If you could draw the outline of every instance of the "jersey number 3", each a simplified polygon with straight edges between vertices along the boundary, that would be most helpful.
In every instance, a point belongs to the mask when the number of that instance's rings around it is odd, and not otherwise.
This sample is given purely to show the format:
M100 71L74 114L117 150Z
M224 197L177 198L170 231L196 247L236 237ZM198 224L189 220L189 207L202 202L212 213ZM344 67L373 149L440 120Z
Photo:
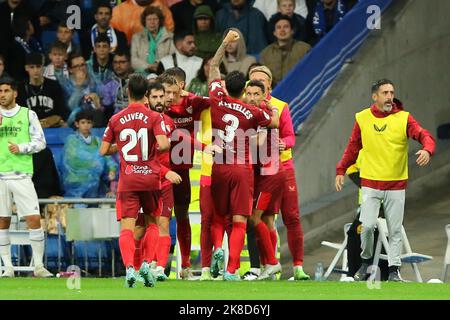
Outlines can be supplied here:
M239 125L239 120L236 116L229 114L225 114L222 118L223 121L228 124L225 128L225 131L221 130L218 130L218 134L221 139L227 143L231 143L234 139L235 135L235 131L238 129Z
M128 143L123 146L122 151L124 160L128 162L135 162L139 161L137 154L129 154L130 151L135 148L140 140L140 146L142 158L141 161L148 161L148 133L147 128L141 128L137 133L135 130L127 128L120 132L120 141L127 141L128 136L130 138Z

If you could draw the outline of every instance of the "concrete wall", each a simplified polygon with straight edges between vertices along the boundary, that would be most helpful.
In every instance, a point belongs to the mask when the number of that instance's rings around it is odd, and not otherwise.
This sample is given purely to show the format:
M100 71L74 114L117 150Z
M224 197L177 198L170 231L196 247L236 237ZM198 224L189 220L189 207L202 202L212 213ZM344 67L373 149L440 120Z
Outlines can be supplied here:
M396 95L403 101L406 108L423 126L435 135L437 126L450 120L450 21L447 16L450 11L450 1L434 0L423 1L419 0L395 0L383 16L381 29L373 31L354 59L353 63L347 64L326 95L322 98L309 118L305 123L302 131L297 138L297 146L294 153L301 206L311 204L334 192L335 165L342 155L354 123L354 114L371 104L370 87L375 80L382 78L390 78L396 85ZM412 140L410 144L410 153L420 150L420 145ZM347 186L352 183L346 179ZM410 162L410 168L416 164Z

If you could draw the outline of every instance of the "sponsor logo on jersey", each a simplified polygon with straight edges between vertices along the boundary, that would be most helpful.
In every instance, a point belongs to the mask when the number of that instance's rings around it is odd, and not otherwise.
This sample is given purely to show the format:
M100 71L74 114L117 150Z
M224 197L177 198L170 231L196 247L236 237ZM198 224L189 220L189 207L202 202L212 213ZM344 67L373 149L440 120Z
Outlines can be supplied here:
M152 173L152 170L147 166L129 165L126 166L125 173L127 175L134 174L138 174L147 175Z
M374 123L374 127L375 131L380 132L386 131L384 130L387 128L387 124L386 124L380 128L375 124Z

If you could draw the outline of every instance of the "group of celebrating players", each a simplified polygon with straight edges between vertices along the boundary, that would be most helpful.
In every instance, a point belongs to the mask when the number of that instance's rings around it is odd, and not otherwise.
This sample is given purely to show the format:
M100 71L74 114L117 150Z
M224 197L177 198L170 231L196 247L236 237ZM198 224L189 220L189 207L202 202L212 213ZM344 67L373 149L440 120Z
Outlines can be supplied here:
M227 281L240 280L239 268L248 222L254 227L260 262L264 269L258 276L258 280L268 279L281 272L281 265L276 257L277 235L273 216L280 211L287 229L288 244L293 258L294 280L306 280L310 278L303 270L303 233L301 229L294 169L291 150L295 140L287 104L270 96L271 76L270 70L263 66L252 68L249 82L241 72L231 72L222 81L219 67L227 44L240 38L236 32L229 31L211 62L209 78L209 97L198 97L184 91L185 74L179 67L170 69L156 79L150 81L140 74L133 74L128 83L129 106L112 117L106 129L100 151L102 155L120 152L120 171L116 205L117 217L121 222L119 245L126 272L126 285L133 288L140 277L146 287L154 287L156 282L167 279L164 270L168 260L171 244L169 224L173 208L177 223L177 234L182 260L181 279L193 279L190 262L191 232L188 211L191 196L190 191L189 169L192 168L194 150L202 151L200 188L202 281L222 278ZM225 270L223 245L224 232L228 233L229 259Z

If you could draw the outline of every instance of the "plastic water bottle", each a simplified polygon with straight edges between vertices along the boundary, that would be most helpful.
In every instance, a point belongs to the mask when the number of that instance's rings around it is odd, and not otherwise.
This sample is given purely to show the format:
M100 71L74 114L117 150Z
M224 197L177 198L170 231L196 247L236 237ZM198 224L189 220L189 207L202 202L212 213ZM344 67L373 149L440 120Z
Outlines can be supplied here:
M58 278L69 278L73 276L75 276L78 274L75 272L59 272L61 273L57 273L56 276Z
M322 281L323 279L322 280L323 274L323 267L322 263L318 262L320 263L317 263L315 271L315 281Z

